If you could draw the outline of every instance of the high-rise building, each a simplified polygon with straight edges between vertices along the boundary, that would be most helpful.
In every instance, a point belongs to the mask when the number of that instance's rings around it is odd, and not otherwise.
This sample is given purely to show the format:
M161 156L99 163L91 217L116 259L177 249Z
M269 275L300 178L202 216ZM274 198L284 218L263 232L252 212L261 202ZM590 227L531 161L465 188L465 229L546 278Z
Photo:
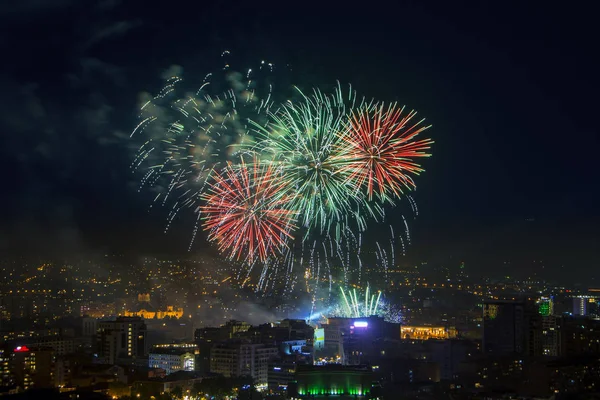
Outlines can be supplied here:
M103 321L98 323L97 342L100 361L107 364L115 364L119 358L140 358L146 356L148 352L146 339L147 331L144 320L138 317L117 317L116 321Z
M0 348L0 386L7 387L12 386L13 382L13 377L10 364L10 352Z
M561 356L568 357L586 355L596 355L600 354L600 321L592 318L571 317L563 319L560 339L561 341Z
M553 298L549 297L541 297L537 302L538 311L540 315L545 316L555 315L554 314L554 303Z
M19 346L13 350L12 359L12 364L16 384L26 390L32 388L50 388L54 386L54 350L45 348L29 348L26 346Z
M573 310L572 314L575 316L586 316L599 317L600 313L598 305L600 300L600 297L593 295L581 295L573 297Z
M542 355L556 357L561 354L561 318L551 315L549 316L542 316L541 326L542 330L542 342L541 346L542 350Z
M526 308L524 302L510 301L486 301L483 306L483 349L484 353L490 353L499 355L504 354L523 354L525 351L527 326L526 321Z
M269 361L273 359L278 353L277 347L267 347L262 344L255 344L239 341L231 341L224 343L218 344L212 347L210 357L210 372L222 374L227 377L231 377L252 376L257 390L266 390L268 383L268 375Z
M573 297L573 315L578 316L586 316L587 314L587 310L588 298L585 296L575 296L577 297Z

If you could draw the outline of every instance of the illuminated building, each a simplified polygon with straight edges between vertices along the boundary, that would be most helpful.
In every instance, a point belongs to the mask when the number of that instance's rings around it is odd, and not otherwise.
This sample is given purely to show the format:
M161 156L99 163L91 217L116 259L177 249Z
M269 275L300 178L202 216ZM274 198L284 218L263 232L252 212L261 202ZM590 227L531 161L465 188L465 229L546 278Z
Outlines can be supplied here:
M561 319L552 315L547 316L542 316L542 355L548 356L558 357L561 353L560 332L561 328L560 323Z
M483 306L483 349L484 353L503 354L522 354L525 350L526 323L525 318L525 304L521 302L498 300L500 301L486 301Z
M593 316L598 317L600 314L598 307L600 297L596 296L584 295L581 295L573 297L573 316Z
M380 339L398 339L400 328L400 324L388 322L382 317L374 316L363 318L329 318L323 326L325 337L325 342L324 351L317 360L320 365L321 360L324 356L334 360L341 358L341 363L345 365L358 365L371 361L375 358L379 357L381 350L379 347ZM338 352L330 351L337 349Z
M279 343L281 353L286 355L299 354L310 354L309 349L312 350L307 344L307 340L303 339L304 340L293 340L283 341Z
M133 311L125 311L123 316L136 317L141 317L147 319L154 319L175 318L179 319L179 318L183 317L183 308L175 308L172 306L167 306L165 310L160 310L156 311L152 310L148 310L143 308Z
M324 344L323 349L324 355L335 358L340 358L344 353L344 345L342 332L349 330L349 329L353 322L353 318L328 318L327 323L322 325L322 327L324 334Z
M600 354L600 321L596 319L576 317L563 318L560 340L561 338L561 355L565 357L587 355L596 355Z
M134 358L143 357L147 354L146 333L146 325L142 319L138 317L119 317L114 321L106 321L98 322L98 329L97 338L99 349L99 357L101 361L107 364L115 364L118 358L130 357Z
M352 367L336 365L315 366L303 365L298 365L296 373L297 387L297 396L301 398L328 398L333 395L343 399L345 397L357 399L370 397L372 387L373 377L372 369L365 367Z
M26 390L34 387L39 388L50 388L54 386L54 381L53 377L54 371L54 353L52 349L42 348L30 348L26 346L19 346L14 349L12 356L12 361L15 383Z
M327 318L327 323L322 325L324 337L324 345L316 358L317 364L324 364L330 362L340 362L345 365L355 365L363 363L368 359L377 355L379 351L373 343L378 339L398 339L400 328L400 324L388 322L382 317L374 316L362 318L338 318L340 317Z
M138 302L150 302L150 294L148 293L144 293L142 294L138 294Z
M550 297L541 297L537 302L538 310L539 314L543 316L549 316L554 314L554 302L552 298Z
M254 344L238 341L232 341L230 342L218 344L212 347L210 355L210 372L222 374L226 377L232 377L251 376L255 383L256 390L265 390L268 385L268 377L269 361L273 359L278 353L278 349L274 347L267 347L262 344Z
M583 316L587 315L587 306L588 300L586 297L580 296L576 296L578 297L573 297L573 315L578 316Z
M231 339L236 337L239 333L246 332L252 327L249 323L243 321L231 320L221 327L221 328L224 333L225 337Z
M276 392L286 393L284 392L287 391L290 382L294 381L295 373L297 364L294 362L277 361L279 362L273 362L269 364L268 378L268 382L269 390Z
M13 385L13 378L10 366L10 360L9 353L3 349L0 349L0 386L5 387Z
M182 318L184 314L183 308L180 307L176 308L173 306L166 306L166 309L156 309L150 302L150 294L138 294L138 302L133 309L123 311L123 315L129 317L141 317L147 319Z
M421 340L438 339L443 339L456 338L457 334L456 329L452 328L448 328L441 326L401 326L401 339Z
M48 337L31 339L24 341L22 340L18 342L29 347L42 348L49 348L54 350L55 355L59 356L73 353L75 350L75 340L72 338L54 337L50 336Z
M195 367L195 353L190 351L190 349L183 347L154 347L149 355L149 361L148 366L151 368L159 368L164 369L167 375L179 371L194 371Z
M323 328L319 328L314 330L314 342L313 346L315 351L319 351L324 349L325 343L325 333Z

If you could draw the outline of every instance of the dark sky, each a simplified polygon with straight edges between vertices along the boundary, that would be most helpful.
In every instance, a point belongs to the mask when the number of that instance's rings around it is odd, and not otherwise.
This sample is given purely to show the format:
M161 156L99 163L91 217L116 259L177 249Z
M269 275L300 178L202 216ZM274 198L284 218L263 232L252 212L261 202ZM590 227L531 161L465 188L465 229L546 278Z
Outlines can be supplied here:
M4 0L0 6L0 49L3 61L0 73L0 161L4 178L0 206L0 252L38 254L78 251L186 252L190 231L185 222L164 236L164 214L147 211L152 195L135 191L136 177L127 169L132 155L125 137L135 125L138 93L160 88L160 75L172 65L182 65L185 76L203 75L216 65L221 50L228 49L250 64L264 58L293 66L294 83L304 87L330 85L337 80L352 83L364 96L400 102L418 110L433 126L429 133L436 141L433 158L423 162L427 170L418 181L419 218L411 223L413 240L407 260L451 261L464 260L482 272L511 261L516 269L541 259L555 272L566 271L584 279L597 270L600 259L599 170L595 157L600 142L596 122L599 88L595 10L589 1L576 6L546 2L438 2L426 6L416 2L333 3L279 2L266 8L259 2L152 2L133 0ZM195 252L207 245L198 243Z

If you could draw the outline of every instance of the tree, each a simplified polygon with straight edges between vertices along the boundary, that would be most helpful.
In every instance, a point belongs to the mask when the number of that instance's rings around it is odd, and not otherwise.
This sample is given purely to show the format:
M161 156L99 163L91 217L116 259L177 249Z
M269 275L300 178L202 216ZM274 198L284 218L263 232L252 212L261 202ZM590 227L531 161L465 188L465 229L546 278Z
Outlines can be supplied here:
M194 390L197 394L202 395L208 395L214 397L218 400L225 398L225 397L233 395L234 391L233 380L222 376L206 378L199 382L194 385Z

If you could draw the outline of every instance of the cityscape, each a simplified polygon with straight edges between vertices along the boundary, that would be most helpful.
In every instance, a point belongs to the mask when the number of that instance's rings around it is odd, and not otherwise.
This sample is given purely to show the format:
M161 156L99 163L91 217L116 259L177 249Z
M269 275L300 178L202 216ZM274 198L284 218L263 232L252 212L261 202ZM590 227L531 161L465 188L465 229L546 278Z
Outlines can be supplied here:
M529 398L548 398L558 395L594 393L600 376L600 288L562 286L543 280L473 279L466 264L435 268L422 265L389 271L390 279L361 297L359 287L330 293L318 312L312 302L292 297L275 302L222 278L228 269L209 268L213 273L202 271L201 262L145 260L133 271L137 277L129 276L122 269L111 271L109 260L92 275L86 265L53 263L23 265L15 260L1 271L7 278L0 286L2 393L6 395L53 389L64 396L101 394L113 399L279 398L301 399L337 396L341 398L505 398L517 395ZM340 317L335 304L355 295L357 302L347 302L353 313ZM394 315L380 313L374 299L397 305ZM369 304L359 309L358 302Z

